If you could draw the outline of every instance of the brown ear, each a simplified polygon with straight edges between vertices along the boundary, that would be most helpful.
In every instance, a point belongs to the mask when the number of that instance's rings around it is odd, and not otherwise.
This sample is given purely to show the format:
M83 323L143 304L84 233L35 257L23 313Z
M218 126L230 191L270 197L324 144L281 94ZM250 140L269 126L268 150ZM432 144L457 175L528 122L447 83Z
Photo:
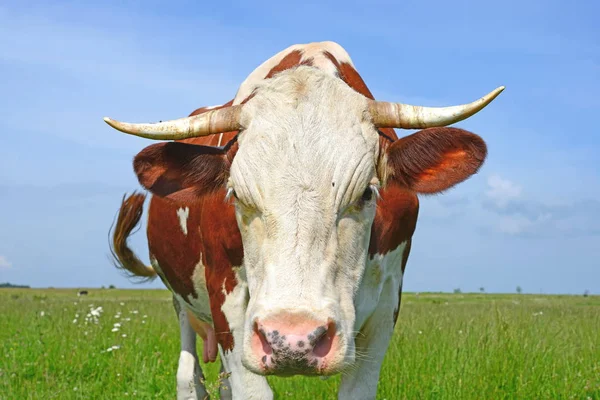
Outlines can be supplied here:
M180 202L192 201L225 186L230 165L224 151L218 148L174 142L163 142L146 147L134 159L133 163L135 172L141 185L157 196L164 197Z
M441 127L425 129L400 139L392 144L387 150L388 172L389 179L418 193L431 194L443 191L465 180L477 171L483 163L487 154L487 148L485 142L477 135L458 128Z

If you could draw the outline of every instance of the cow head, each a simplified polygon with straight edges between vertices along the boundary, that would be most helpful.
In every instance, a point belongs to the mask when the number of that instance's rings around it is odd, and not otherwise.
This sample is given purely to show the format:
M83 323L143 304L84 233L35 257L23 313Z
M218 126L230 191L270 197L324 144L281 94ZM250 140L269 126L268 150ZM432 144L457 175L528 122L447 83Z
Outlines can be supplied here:
M106 121L118 129L141 136L156 138L182 138L239 129L237 142L222 149L170 142L149 146L135 157L134 168L142 185L156 195L186 203L225 187L234 205L244 251L243 270L247 280L250 300L246 312L243 361L247 368L259 374L333 374L354 362L355 296L363 275L378 198L378 191L392 182L417 193L438 193L464 180L479 169L486 156L486 145L479 136L460 129L441 127L472 115L491 101L499 91L466 106L434 109L371 101L353 90L341 80L308 66L301 66L281 73L263 82L244 105L154 125L137 125ZM436 126L400 139L384 148L376 127L423 127Z

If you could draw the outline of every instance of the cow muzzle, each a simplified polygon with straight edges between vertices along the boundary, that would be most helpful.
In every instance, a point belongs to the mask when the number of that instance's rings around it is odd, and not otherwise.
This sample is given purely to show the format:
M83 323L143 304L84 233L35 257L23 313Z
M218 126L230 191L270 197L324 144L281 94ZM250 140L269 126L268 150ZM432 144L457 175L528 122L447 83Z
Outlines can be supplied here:
M338 328L338 324L331 318L324 320L314 318L303 313L281 312L263 319L255 318L252 326L249 358L253 359L251 364L259 367L257 372L264 374L286 376L298 374L307 375L328 375L339 372L344 357L345 351Z

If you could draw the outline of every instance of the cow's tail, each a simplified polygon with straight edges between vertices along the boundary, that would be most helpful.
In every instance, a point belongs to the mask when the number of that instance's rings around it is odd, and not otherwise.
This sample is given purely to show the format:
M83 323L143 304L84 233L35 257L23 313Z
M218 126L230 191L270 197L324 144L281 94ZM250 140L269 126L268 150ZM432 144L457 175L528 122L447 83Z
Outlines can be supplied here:
M133 230L139 226L141 217L143 212L143 207L146 196L147 195L135 192L129 196L124 195L117 219L111 228L112 232L110 243L110 248L112 255L114 265L125 272L130 277L139 277L143 281L153 280L157 275L156 271L150 266L143 263L138 257L129 247L127 241Z

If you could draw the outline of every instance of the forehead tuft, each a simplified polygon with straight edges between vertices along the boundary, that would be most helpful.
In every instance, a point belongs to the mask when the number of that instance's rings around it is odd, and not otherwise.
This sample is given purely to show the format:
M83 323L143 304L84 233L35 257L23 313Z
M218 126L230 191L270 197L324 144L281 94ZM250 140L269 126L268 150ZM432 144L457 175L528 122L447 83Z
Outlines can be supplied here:
M364 130L362 125L369 126L368 117L366 119L367 99L355 91L339 78L314 67L308 66L299 66L279 73L274 77L264 81L256 87L253 97L246 103L242 117L242 125L247 127L240 137L240 144L250 140L262 128L260 135L303 134L321 133L323 137L342 141L353 134L363 135L366 140L373 141L375 128ZM320 131L320 129L330 129L326 132ZM273 128L265 131L269 127Z

